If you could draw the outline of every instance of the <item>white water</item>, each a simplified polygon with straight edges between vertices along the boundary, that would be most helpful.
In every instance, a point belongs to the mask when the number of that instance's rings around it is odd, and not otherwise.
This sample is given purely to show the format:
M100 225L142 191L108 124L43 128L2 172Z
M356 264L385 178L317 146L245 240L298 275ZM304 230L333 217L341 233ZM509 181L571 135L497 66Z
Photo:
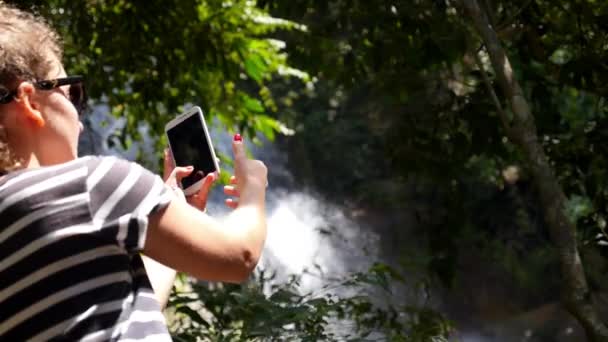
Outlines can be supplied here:
M279 281L284 280L290 275L302 275L300 290L304 293L322 288L327 278L338 278L351 272L366 270L376 258L371 257L366 250L376 251L378 240L376 235L364 231L356 222L349 220L343 208L327 203L301 186L297 179L293 179L287 170L286 157L278 148L270 143L266 143L262 146L248 144L255 157L264 161L269 170L269 187L267 193L267 202L268 234L264 253L258 268L276 272ZM123 127L124 120L117 120L109 116L107 108L99 106L92 115L90 125L92 129L84 131L81 143L91 147L83 149L88 153L120 155L132 161L135 157L139 145L135 144L126 152L117 147L110 149L106 142L111 133ZM210 129L216 151L232 156L230 144L231 135L217 125L211 125ZM215 186L211 193L207 211L220 217L226 215L230 210L223 205L224 196L220 186ZM140 146L146 151L146 155L154 156L152 140L144 133L144 141ZM222 172L231 172L230 168L221 164Z

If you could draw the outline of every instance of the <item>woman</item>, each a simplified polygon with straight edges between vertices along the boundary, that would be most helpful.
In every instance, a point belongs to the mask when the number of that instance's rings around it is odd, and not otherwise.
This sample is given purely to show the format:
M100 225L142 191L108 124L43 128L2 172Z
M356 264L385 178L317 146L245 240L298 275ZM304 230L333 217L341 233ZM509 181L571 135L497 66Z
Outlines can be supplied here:
M214 176L209 174L200 193L188 201L175 189L178 179L192 172L187 168L166 169L167 183L136 164L112 157L77 157L77 141L82 128L78 115L84 101L81 77L67 77L61 62L62 53L56 33L41 19L0 2L0 173L0 335L1 341L44 340L54 339L93 341L118 340L170 340L157 298L153 292L140 256L141 252L158 262L201 279L232 282L243 282L255 267L263 247L266 233L264 206L267 169L260 161L247 159L242 142L235 138L233 143L235 176L224 192L231 197L226 203L234 209L223 222L218 222L201 211ZM170 278L165 280L165 292L170 288Z

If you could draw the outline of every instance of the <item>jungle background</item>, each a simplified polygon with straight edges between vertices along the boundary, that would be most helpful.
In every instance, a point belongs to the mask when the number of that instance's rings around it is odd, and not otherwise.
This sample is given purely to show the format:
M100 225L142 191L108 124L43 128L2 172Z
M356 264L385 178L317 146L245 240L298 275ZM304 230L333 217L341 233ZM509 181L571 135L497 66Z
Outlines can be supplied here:
M331 273L331 263L315 263L293 274L281 267L287 260L264 264L246 285L199 283L181 276L166 312L175 341L223 340L560 341L608 341L606 283L608 241L606 237L608 138L608 2L591 0L397 0L393 1L157 0L137 1L115 0L29 0L8 2L43 15L63 35L65 46L64 63L69 74L85 74L92 108L98 113L84 119L89 134L83 134L81 153L121 152L159 172L161 152L166 143L163 124L189 104L199 104L218 132L244 132L255 157L268 158L271 188L314 194L325 207L338 212L347 224L339 228L327 221L314 227L319 236L339 236L358 257L346 257L347 272ZM271 145L283 165L273 170L273 159L263 153ZM314 275L315 286L303 286L304 277ZM221 152L223 165L230 166L230 154Z

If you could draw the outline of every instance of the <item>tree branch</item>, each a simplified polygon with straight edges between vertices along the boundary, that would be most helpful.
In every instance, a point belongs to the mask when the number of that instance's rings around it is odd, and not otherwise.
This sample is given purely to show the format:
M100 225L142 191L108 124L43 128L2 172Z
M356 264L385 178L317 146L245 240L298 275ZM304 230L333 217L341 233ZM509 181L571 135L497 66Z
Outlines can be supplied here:
M496 27L496 31L500 32L501 31L506 28L513 23L518 16L531 4L533 0L527 0L527 2L518 9L515 14L514 14L502 23Z
M528 103L518 82L515 77L509 60L486 14L480 7L476 0L460 0L461 5L470 18L475 29L481 37L486 47L499 84L513 112L512 128L514 133L514 142L522 151L533 178L533 182L538 191L545 222L558 252L562 278L562 302L568 311L575 316L586 332L588 340L596 342L603 341L608 341L608 327L604 324L593 306L583 267L577 247L576 234L576 227L565 214L566 197L551 167L538 139L535 123Z
M488 18L488 21L492 27L495 27L497 20L496 14L494 12L494 7L490 0L484 0L482 6L485 7L484 13L486 13Z
M493 88L492 83L487 74L479 57L477 52L475 52L474 56L476 64L480 71L482 78L487 89L494 103L498 113L501 121L506 132L507 137L513 141L513 135L509 120L506 113L503 108L501 103Z

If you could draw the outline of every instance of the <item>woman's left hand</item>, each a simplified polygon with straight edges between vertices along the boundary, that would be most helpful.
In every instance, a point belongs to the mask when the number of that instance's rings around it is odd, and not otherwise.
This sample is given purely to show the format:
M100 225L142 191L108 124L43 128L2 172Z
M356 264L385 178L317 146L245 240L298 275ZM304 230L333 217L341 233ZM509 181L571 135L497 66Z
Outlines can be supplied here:
M188 176L193 170L192 166L186 167L176 167L175 162L169 149L165 149L164 154L164 179L166 184L168 185L178 193L178 197L185 198L189 204L202 211L205 211L208 195L211 187L217 178L216 173L211 173L204 177L200 190L193 195L185 196L182 190L179 186L181 179Z

